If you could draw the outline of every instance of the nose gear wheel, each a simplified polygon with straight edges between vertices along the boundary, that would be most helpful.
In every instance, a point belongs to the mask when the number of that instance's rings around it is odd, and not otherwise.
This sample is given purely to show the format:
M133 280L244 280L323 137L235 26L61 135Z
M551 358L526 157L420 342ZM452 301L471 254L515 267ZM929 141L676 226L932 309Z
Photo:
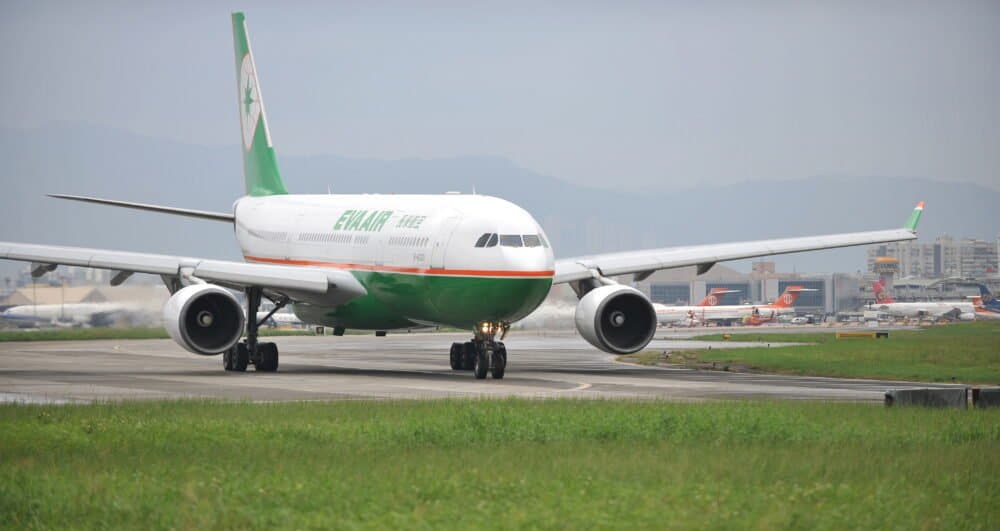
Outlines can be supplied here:
M473 340L462 343L452 343L449 355L449 359L452 370L472 371L476 379L485 379L491 374L494 380L504 378L507 361L507 353L504 343L495 339L498 332L503 339L509 327L508 323L483 322L474 330L475 334Z

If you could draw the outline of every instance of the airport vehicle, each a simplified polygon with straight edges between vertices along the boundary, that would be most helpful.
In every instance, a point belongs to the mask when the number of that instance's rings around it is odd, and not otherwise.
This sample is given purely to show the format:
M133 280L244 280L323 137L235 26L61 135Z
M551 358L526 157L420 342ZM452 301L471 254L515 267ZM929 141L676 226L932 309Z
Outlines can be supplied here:
M972 302L960 301L932 301L910 302L897 302L888 294L880 281L874 281L872 285L876 300L871 308L892 317L925 319L923 318L942 318L958 320L974 320L976 316L976 311Z
M13 306L0 313L0 319L21 327L70 326L110 326L122 320L129 320L142 317L147 313L137 305L107 302L98 303L79 303L28 305Z
M918 204L904 227L886 230L643 250L556 259L545 232L527 211L501 198L478 195L290 195L280 175L243 13L232 14L246 196L235 201L231 212L212 212L78 196L57 197L210 220L232 225L246 262L44 245L0 242L0 258L32 262L32 273L38 277L64 264L113 270L112 285L117 285L136 272L160 275L172 295L163 308L164 323L172 339L196 355L222 355L226 371L276 371L279 359L276 344L257 341L261 319L254 319L264 298L275 302L275 311L289 304L303 322L332 327L336 336L348 328L376 331L442 325L472 330L472 340L451 345L450 360L453 370L472 370L477 379L504 377L508 357L503 340L510 326L540 305L553 284L569 284L579 298L574 319L578 332L591 344L607 353L636 353L651 341L657 324L654 306L642 292L612 279L627 274L640 280L661 269L696 265L700 275L718 262L769 255L914 239L923 204ZM229 289L245 291L246 311Z
M669 306L653 303L659 324L670 325L695 326L712 322L731 324L738 322L748 325L758 325L776 320L779 315L794 313L794 304L801 292L814 290L805 289L801 286L788 286L775 302L769 304L757 305L685 306Z

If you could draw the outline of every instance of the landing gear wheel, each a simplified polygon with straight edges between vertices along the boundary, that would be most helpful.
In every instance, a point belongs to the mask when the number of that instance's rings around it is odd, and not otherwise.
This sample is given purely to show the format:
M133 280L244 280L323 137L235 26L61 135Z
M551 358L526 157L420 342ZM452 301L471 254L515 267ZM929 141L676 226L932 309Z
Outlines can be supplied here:
M507 358L505 346L501 343L498 342L493 353L492 368L492 377L495 379L503 379L504 375Z
M462 344L461 370L474 370L477 353L475 345L473 342L466 342Z
M276 344L272 343L258 343L258 349L259 361L254 365L257 372L277 372L279 359L278 350Z
M463 370L463 345L460 343L452 343L450 351L450 365L452 370Z
M491 353L485 349L477 351L475 358L474 375L476 379L485 379L487 375L489 368Z
M241 372L245 371L249 363L249 351L246 344L241 342L235 345L223 353L224 370L228 371Z

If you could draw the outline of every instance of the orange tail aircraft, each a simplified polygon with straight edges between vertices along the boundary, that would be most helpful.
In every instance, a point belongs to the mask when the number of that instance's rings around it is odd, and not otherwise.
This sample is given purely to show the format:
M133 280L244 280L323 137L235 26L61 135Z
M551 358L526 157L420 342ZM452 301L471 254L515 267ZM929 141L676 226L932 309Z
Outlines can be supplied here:
M697 306L714 306L718 305L722 295L729 293L736 293L738 290L731 290L724 288L720 288L712 288L709 293Z
M895 302L893 298L885 291L885 287L883 285L880 281L873 281L872 285L876 303L886 303L886 304Z

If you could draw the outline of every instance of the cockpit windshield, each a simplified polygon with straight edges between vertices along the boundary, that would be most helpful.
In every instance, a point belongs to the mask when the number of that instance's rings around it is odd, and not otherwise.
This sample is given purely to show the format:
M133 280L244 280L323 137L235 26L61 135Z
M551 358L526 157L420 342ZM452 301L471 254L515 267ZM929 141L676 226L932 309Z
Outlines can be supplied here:
M478 248L494 247L498 245L505 247L512 247L516 248L525 247L540 247L549 248L548 243L541 234L528 234L524 235L512 234L483 233L477 240L474 246Z
M523 247L522 239L521 235L516 235L501 234L499 238L501 246L506 247Z

